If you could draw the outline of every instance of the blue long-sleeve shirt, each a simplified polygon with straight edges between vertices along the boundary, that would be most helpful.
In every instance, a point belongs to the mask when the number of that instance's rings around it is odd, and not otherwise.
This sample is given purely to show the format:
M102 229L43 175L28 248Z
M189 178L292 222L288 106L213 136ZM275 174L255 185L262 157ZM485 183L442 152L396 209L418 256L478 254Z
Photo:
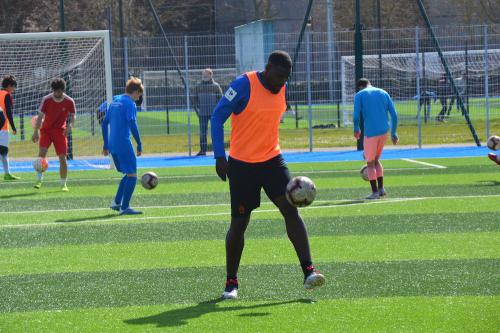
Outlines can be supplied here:
M394 104L390 96L385 90L370 86L356 93L354 100L354 111L353 116L354 132L360 132L360 115L363 115L364 132L365 136L370 137L381 135L387 133L391 128L391 136L395 136L397 131L398 119L397 113L395 109ZM391 119L391 127L389 124L388 113L390 113Z
M225 157L224 140L224 124L231 114L240 114L246 107L250 98L250 82L246 74L242 74L235 79L219 101L215 108L211 118L211 130L212 142L214 153L214 158ZM267 90L268 86L262 77L262 72L257 72L257 75L260 81Z
M142 152L142 145L137 124L137 111L135 102L127 95L118 95L113 98L113 102L109 106L102 124L102 131L104 144L103 148L108 150L112 153L120 153L125 151L129 151L132 144L131 142L130 135L132 134L137 144L137 150Z

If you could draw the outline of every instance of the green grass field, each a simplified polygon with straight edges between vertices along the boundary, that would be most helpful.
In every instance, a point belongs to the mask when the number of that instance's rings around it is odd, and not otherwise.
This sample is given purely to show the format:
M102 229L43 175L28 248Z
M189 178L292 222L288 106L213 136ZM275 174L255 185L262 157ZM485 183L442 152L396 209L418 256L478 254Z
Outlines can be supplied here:
M167 134L167 119L166 112L138 112L138 121L145 152L150 154L173 153L180 153L185 154L189 151L188 138L188 120L186 111L171 110L169 114L169 125ZM451 116L446 123L436 122L435 117L441 109L439 102L432 104L430 122L422 124L422 144L474 144L473 138L463 116L453 107ZM301 118L297 125L293 115L287 115L283 124L280 125L280 138L281 146L285 149L307 149L309 140L308 106L300 105L298 109ZM92 137L90 114L78 116L74 133L74 156L92 156L101 154L102 142L99 128ZM418 145L417 104L414 100L396 102L396 107L399 114L399 129L400 145ZM352 136L352 125L345 128L341 120L341 128L313 128L313 148L325 148L355 146ZM486 121L484 99L476 98L470 98L470 118L479 138L483 143L487 140L486 133ZM38 146L30 142L32 132L31 127L27 125L26 141L19 141L19 137L12 137L10 157L15 158L31 158L37 155ZM314 105L312 109L313 117L312 126L337 124L338 115L336 105ZM500 133L500 98L490 98L489 102L490 114L490 134ZM196 153L199 148L199 128L197 115L193 111L190 118L192 151ZM225 129L229 134L229 119ZM48 155L55 156L51 148ZM18 118L15 124L19 124Z
M229 185L218 180L212 167L155 169L161 178L159 187L149 192L138 185L132 204L146 213L140 217L120 217L107 208L117 186L119 174L112 171L70 172L69 193L59 192L58 173L47 173L44 187L39 191L32 189L33 174L22 174L22 182L0 182L0 332L156 332L160 331L211 332L498 332L500 303L500 174L498 168L485 158L421 159L447 168L441 168L400 160L385 161L387 199L368 202L360 199L370 190L358 174L359 162L290 164L293 175L308 175L318 186L318 196L312 207L300 209L308 228L315 264L327 278L327 286L312 292L303 291L301 271L279 214L266 198L254 215L249 227L240 272L240 299L236 301L218 301L225 279L224 240L229 218Z

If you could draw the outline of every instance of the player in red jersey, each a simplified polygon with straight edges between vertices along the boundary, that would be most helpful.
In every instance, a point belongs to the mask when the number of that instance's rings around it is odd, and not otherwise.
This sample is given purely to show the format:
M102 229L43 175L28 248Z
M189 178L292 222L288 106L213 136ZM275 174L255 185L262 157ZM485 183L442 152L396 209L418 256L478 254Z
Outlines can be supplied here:
M33 142L39 142L39 157L45 158L49 147L53 142L57 156L58 154L60 165L61 191L67 192L68 190L66 183L67 175L67 163L66 158L68 150L67 137L71 131L74 124L76 111L74 100L65 94L66 82L61 78L55 78L51 84L52 92L44 97L41 103L36 124L32 138ZM42 184L43 174L39 171L37 175L38 180L34 187L39 190ZM69 124L67 124L68 115L69 117Z

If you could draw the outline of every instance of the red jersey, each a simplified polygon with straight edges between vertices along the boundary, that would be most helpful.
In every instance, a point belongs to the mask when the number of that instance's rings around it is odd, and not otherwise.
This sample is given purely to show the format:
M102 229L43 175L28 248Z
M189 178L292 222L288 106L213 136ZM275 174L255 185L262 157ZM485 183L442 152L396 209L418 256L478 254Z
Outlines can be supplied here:
M41 128L42 130L57 129L62 129L66 128L66 121L69 113L74 113L76 112L74 100L70 97L63 93L63 100L60 102L55 101L52 93L44 97L40 106L40 112L44 113L44 119Z

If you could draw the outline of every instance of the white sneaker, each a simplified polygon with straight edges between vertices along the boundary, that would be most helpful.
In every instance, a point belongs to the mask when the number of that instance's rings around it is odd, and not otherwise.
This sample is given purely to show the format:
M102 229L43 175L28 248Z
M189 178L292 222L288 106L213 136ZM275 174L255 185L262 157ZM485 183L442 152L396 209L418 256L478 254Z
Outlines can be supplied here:
M312 290L318 287L320 287L324 285L326 280L324 276L325 275L323 275L317 271L314 271L306 277L304 282L304 286L306 290Z
M235 288L230 291L226 291L226 289L221 296L222 299L237 299L238 297L238 290L239 289Z
M121 204L118 204L113 200L110 206L111 209L116 211L120 211L121 207Z
M379 197L386 196L387 194L384 188L380 188L378 192L379 196Z
M365 197L365 199L369 200L378 199L380 198L379 192L372 192L371 194Z

